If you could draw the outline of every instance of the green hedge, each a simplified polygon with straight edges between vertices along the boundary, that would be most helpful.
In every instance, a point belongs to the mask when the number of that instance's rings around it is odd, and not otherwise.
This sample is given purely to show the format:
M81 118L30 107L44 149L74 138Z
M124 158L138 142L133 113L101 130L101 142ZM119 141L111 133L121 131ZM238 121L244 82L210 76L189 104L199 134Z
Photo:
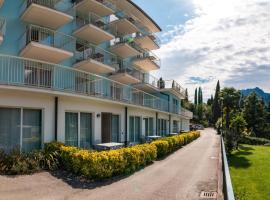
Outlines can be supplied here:
M75 147L66 146L63 144L58 142L54 142L46 144L44 150L39 151L28 154L22 154L18 151L8 154L0 151L0 174L26 174L35 172L44 169L53 170L59 168L63 168L73 173L93 179L101 179L123 174L129 174L151 163L157 159L165 156L200 136L199 132L191 132L175 136L163 138L146 144L136 145L132 147L124 148L116 150L96 152L98 151L83 150Z
M193 131L195 132L191 132L173 136L166 137L155 141L151 143L157 146L157 157L159 158L163 157L169 153L170 153L178 149L196 139L199 137L200 137L200 133L197 131Z
M130 173L135 171L139 168L145 166L149 164L155 160L157 156L157 150L155 145L151 144L144 144L142 145L137 145L133 147L125 148L117 150L105 151L97 152L85 150L81 150L75 147L60 146L59 149L61 152L61 160L64 168L74 173L78 174L83 175L90 178L99 179L106 178L121 174L125 174Z
M47 145L47 149L51 149L53 151L59 152L61 162L61 166L67 170L79 175L83 175L89 178L98 179L108 178L114 176L124 174L128 174L133 172L140 168L145 166L151 163L157 159L162 157L177 149L200 136L199 132L192 132L184 134L170 137L163 138L159 140L154 141L148 144L137 145L132 147L124 148L116 150L96 152L96 151L83 150L75 147L66 146L60 143L51 143Z
M240 140L240 143L254 145L261 145L270 144L270 140L268 139L263 138L251 137L247 136L243 138Z

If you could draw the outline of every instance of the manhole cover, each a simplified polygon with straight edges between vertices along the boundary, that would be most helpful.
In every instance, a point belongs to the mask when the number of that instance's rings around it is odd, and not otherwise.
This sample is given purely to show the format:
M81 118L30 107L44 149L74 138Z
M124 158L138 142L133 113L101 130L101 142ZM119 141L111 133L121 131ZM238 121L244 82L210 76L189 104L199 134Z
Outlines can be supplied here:
M202 191L200 195L200 198L205 199L216 199L217 197L217 192L209 191L211 192Z

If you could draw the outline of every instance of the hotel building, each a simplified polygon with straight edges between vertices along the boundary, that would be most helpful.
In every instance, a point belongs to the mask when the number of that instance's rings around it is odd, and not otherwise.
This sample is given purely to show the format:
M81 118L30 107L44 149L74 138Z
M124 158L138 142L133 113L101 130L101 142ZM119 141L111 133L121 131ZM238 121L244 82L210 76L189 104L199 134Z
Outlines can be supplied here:
M0 148L7 150L17 147L22 151L26 152L43 147L44 143L56 140L67 144L84 148L90 148L95 144L115 142L122 143L139 143L146 137L152 135L162 136L183 130L189 130L189 122L193 116L191 112L181 107L181 101L184 97L185 91L176 81L157 78L150 75L151 71L160 69L161 63L159 58L152 52L160 47L160 42L155 34L162 30L143 10L130 0L0 0L0 144Z

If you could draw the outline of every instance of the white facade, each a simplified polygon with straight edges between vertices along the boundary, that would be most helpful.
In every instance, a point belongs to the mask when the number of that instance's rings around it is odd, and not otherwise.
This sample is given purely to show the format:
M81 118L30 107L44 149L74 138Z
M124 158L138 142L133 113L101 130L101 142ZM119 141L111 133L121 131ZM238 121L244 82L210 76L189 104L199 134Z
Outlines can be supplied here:
M130 116L140 117L141 123L140 130L142 138L145 134L145 123L142 121L146 118L153 118L153 132L149 135L156 135L157 129L157 121L156 116L160 119L167 120L167 131L173 132L174 121L177 122L178 131L182 130L189 131L189 120L180 117L180 115L173 115L169 113L159 112L153 110L140 107L136 107L133 105L129 106L112 102L108 102L92 99L82 98L79 96L67 96L59 95L58 99L57 135L57 140L61 142L65 143L65 112L71 112L80 113L80 112L92 114L92 121L93 125L92 129L92 143L97 144L102 142L101 138L102 132L101 113L111 113L120 117L119 123L120 139L123 143L125 140L125 109L127 106L127 138L129 138L130 122L129 123ZM56 140L55 139L55 95L51 94L41 93L26 91L22 91L14 89L0 89L0 108L21 108L38 109L42 110L42 144ZM169 126L169 120L171 124Z

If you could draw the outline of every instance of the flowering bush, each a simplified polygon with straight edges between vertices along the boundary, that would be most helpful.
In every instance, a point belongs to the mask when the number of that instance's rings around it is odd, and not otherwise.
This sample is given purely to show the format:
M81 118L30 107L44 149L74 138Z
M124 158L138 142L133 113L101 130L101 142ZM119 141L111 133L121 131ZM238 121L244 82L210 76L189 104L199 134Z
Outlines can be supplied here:
M113 176L132 173L140 168L145 166L151 163L157 159L155 158L160 158L179 148L188 143L192 141L200 136L200 132L191 132L184 134L164 138L152 142L147 144L136 145L132 147L123 148L118 150L104 151L99 152L95 151L84 150L74 147L66 146L61 143L56 142L46 145L46 150L50 150L54 152L58 152L60 165L65 169L79 175L83 175L89 178L98 179L108 178Z

